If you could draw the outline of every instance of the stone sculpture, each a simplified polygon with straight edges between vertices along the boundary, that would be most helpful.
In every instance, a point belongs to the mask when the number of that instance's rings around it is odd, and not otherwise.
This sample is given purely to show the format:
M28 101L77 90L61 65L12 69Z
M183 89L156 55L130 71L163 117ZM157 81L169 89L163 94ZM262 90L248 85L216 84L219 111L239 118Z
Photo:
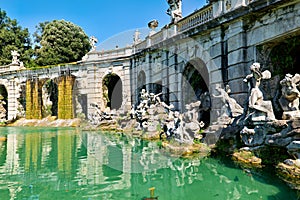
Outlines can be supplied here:
M89 40L90 42L91 47L91 51L95 51L96 49L96 45L94 44L98 43L98 39L94 36L91 36Z
M282 90L282 95L280 99L279 98L279 102L283 110L283 114L282 118L285 120L286 119L291 119L300 118L299 103L300 93L297 87L299 85L300 79L300 74L295 74L294 76L290 74L286 74L284 79L280 81L280 83L282 87L281 92Z
M90 114L89 114L88 118L89 122L93 125L100 125L100 123L104 120L112 120L112 114L110 113L105 112L101 111L100 106L98 104L92 103L90 105L93 109L94 107L94 112Z
M18 58L20 55L16 50L12 50L11 52L12 58L12 64L20 65L19 64L20 62Z
M140 33L139 30L136 30L134 34L134 39L133 37L134 44L136 44L141 41L140 37Z
M220 84L216 84L216 91L220 92L219 93L219 95L213 95L213 97L221 99L223 104L220 115L222 116L235 117L239 116L243 114L243 108L237 103L235 99L234 99L229 96L230 90L231 92L229 85L226 85L225 89L222 88Z
M275 118L271 101L265 101L263 98L263 94L259 87L261 83L261 80L266 79L270 79L271 75L270 71L266 70L262 72L261 72L259 63L254 63L250 66L251 74L247 75L245 79L244 78L244 82L247 82L249 87L250 93L249 100L248 98L249 104L248 102L249 113L248 118L252 120L253 121L258 121L275 120Z
M173 22L177 22L178 20L182 18L182 0L167 0L169 7L166 13L171 16L171 21Z

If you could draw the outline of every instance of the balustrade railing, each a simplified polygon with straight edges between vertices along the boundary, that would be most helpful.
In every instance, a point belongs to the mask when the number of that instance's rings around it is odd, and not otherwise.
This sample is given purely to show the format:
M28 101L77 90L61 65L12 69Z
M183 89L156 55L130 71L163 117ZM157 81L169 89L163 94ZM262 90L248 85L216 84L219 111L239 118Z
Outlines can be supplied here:
M97 52L98 56L98 58L103 59L101 58L105 59L110 58L121 56L123 56L130 55L132 52L132 47L126 47L124 48L116 49L107 51Z
M158 43L164 40L163 33L163 31L160 31L154 34L155 35L150 36L151 41L151 45L157 44Z
M212 5L209 5L199 10L187 17L183 19L178 22L178 32L182 32L189 29L194 27L205 23L213 19L213 9Z
M137 51L137 52L142 50L146 48L147 48L147 40L145 40L139 43L135 46L135 51Z

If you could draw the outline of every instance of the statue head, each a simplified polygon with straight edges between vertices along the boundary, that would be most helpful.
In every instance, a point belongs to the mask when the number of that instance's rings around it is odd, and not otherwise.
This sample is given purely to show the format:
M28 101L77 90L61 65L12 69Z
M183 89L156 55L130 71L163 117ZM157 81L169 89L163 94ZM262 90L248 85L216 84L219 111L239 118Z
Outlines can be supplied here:
M260 63L256 63L258 62L254 63L250 66L250 70L253 71L259 71L260 69Z

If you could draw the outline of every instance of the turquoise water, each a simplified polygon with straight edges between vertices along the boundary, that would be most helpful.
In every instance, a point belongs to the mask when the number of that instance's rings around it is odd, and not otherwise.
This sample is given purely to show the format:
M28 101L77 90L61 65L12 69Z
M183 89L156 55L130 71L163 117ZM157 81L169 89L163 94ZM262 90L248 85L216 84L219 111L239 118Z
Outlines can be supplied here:
M226 159L209 158L188 160L169 156L160 149L155 142L146 142L138 139L130 138L121 135L111 135L92 132L82 132L76 129L54 128L19 128L9 127L0 129L0 138L6 137L7 141L0 141L0 200L8 199L35 200L70 199L74 200L81 199L91 200L98 199L127 199L138 200L150 196L149 188L155 187L155 195L160 200L233 200L237 199L244 200L258 200L262 199L269 200L290 200L297 199L297 194L276 177L273 172L257 172L239 169Z

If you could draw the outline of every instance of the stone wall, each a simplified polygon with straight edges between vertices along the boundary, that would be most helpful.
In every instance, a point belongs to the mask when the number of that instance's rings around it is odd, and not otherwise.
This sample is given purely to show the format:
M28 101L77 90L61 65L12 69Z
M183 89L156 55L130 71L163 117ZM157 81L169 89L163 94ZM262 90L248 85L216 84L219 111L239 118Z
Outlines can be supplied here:
M238 0L224 1L211 1L211 4L178 21L178 24L169 24L156 33L148 36L145 41L138 42L131 47L116 49L102 52L94 51L88 53L83 60L72 66L60 66L49 69L44 69L33 71L11 71L7 73L1 73L1 78L7 80L5 86L8 92L8 111L9 119L13 119L17 114L19 93L19 84L25 84L27 75L34 72L40 79L45 78L53 79L60 76L62 72L68 70L76 79L73 90L75 111L74 116L84 115L85 118L91 113L95 112L95 108L90 104L98 104L101 110L105 110L106 106L103 100L103 78L110 73L118 75L122 82L122 93L119 97L123 99L121 110L129 110L131 105L137 103L140 87L145 86L148 91L155 91L155 85L161 85L162 96L175 106L177 110L182 110L184 106L182 102L185 92L181 89L186 78L183 74L185 69L190 63L202 75L211 95L215 93L215 86L220 82L223 86L229 84L231 89L230 96L236 99L239 104L243 105L246 99L248 90L247 86L242 80L249 72L249 66L254 62L260 62L263 69L268 69L270 65L267 50L264 55L259 55L258 48L269 49L274 44L284 42L286 38L300 36L300 28L299 24L300 18L300 0L278 0L274 1L262 0ZM212 98L211 116L213 120L217 118L221 105L220 100ZM142 83L138 77L142 74L146 76Z

